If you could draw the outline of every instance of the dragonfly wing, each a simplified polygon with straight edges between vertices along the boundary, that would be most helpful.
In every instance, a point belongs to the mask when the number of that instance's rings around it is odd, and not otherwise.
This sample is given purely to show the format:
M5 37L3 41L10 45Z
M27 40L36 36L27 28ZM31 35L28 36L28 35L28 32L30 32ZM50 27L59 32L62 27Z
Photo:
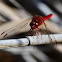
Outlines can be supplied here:
M33 18L28 18L30 19L25 20L18 24L12 27L1 33L1 36L3 36L3 38L7 36L6 35L8 36L20 33L28 31L30 28L30 26L29 25L32 19Z

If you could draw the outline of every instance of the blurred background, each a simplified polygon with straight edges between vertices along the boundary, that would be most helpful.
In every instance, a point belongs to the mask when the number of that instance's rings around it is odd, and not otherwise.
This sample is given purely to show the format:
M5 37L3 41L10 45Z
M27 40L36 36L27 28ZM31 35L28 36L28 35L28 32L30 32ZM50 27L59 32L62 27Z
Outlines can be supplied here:
M18 24L19 23L20 23L24 20L26 20L31 17L35 15L45 16L49 14L53 14L53 15L50 19L46 21L47 27L48 27L50 32L54 34L62 34L62 0L0 0L0 34L6 30ZM54 43L56 44L46 44L34 46L29 46L19 47L15 48L15 47L4 48L0 48L0 62L62 62L62 43L56 43L58 44ZM16 28L14 32L11 31L5 39L13 39L24 38L28 34L30 27L27 28L23 27L25 28L21 30L23 31L20 31L21 28ZM39 27L42 28L42 34L47 34L45 28L43 27ZM19 29L19 31L17 31L18 29ZM40 31L39 32L40 34Z

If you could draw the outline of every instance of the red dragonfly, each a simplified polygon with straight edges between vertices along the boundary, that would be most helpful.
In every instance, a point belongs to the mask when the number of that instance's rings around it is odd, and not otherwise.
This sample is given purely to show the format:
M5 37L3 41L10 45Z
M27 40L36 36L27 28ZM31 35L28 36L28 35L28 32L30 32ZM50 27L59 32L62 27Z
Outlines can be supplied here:
M35 36L37 32L38 33L37 29L40 29L41 30L41 34L42 34L42 30L39 28L37 28L41 25L42 26L44 22L44 26L45 25L47 32L48 32L46 25L44 21L50 18L51 16L52 18L52 14L50 14L44 17L36 15L31 18L33 19L30 18L27 20L26 25L28 23L29 19L31 19L30 25L31 29L30 28L31 33L29 34L28 32L28 35L31 35L34 29L35 31L36 29L36 33L34 34ZM9 29L2 33L0 34L5 36L2 37L5 38L9 33L10 32L14 31L16 26L16 28L19 27L23 28L24 26L20 24L23 24L25 22L23 21L24 22L20 23L17 25ZM19 26L20 25L22 26Z
M51 16L52 18L52 14L50 14L44 17L40 16L35 15L37 16L33 16L32 21L31 20L30 25L31 29L29 30L33 31L35 29L37 33L38 33L37 29L40 29L41 30L41 34L42 34L42 30L40 28L38 28L41 24L42 27L43 23L44 23L45 26L48 33L48 31L46 25L44 21L50 18ZM31 31L31 33L32 33L32 32ZM36 33L35 32L35 34L36 34Z

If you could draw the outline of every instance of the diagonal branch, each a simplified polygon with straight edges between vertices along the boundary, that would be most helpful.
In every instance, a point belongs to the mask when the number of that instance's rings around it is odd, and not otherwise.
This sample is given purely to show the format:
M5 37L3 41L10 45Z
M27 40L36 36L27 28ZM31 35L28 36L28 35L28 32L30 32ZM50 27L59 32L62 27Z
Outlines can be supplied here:
M0 40L0 47L16 47L16 46L26 46L29 45L30 42L30 45L41 45L41 44L49 44L49 43L55 43L56 42L55 39L57 40L57 42L62 42L62 34L51 34L50 36L51 36L52 39L52 42L49 41L49 38L48 35L42 35L42 39L41 39L41 35L38 36L38 39L37 36L29 36L27 38L21 38L21 39L8 39L8 40ZM53 36L54 35L54 37ZM55 37L55 38L54 38Z

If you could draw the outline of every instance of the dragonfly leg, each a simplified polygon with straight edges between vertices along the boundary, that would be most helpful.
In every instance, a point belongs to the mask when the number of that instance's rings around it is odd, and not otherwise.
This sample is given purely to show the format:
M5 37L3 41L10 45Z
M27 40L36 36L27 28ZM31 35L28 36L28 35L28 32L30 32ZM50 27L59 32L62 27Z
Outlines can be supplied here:
M42 38L42 30L43 29L37 28L41 30L41 40Z
M35 33L33 36L37 35L36 34L36 30Z
M30 36L32 34L33 30L32 29L28 30L32 32L27 34L29 35L27 36Z
M36 32L39 36L39 33L37 29L36 28ZM38 35L37 38L38 40Z

